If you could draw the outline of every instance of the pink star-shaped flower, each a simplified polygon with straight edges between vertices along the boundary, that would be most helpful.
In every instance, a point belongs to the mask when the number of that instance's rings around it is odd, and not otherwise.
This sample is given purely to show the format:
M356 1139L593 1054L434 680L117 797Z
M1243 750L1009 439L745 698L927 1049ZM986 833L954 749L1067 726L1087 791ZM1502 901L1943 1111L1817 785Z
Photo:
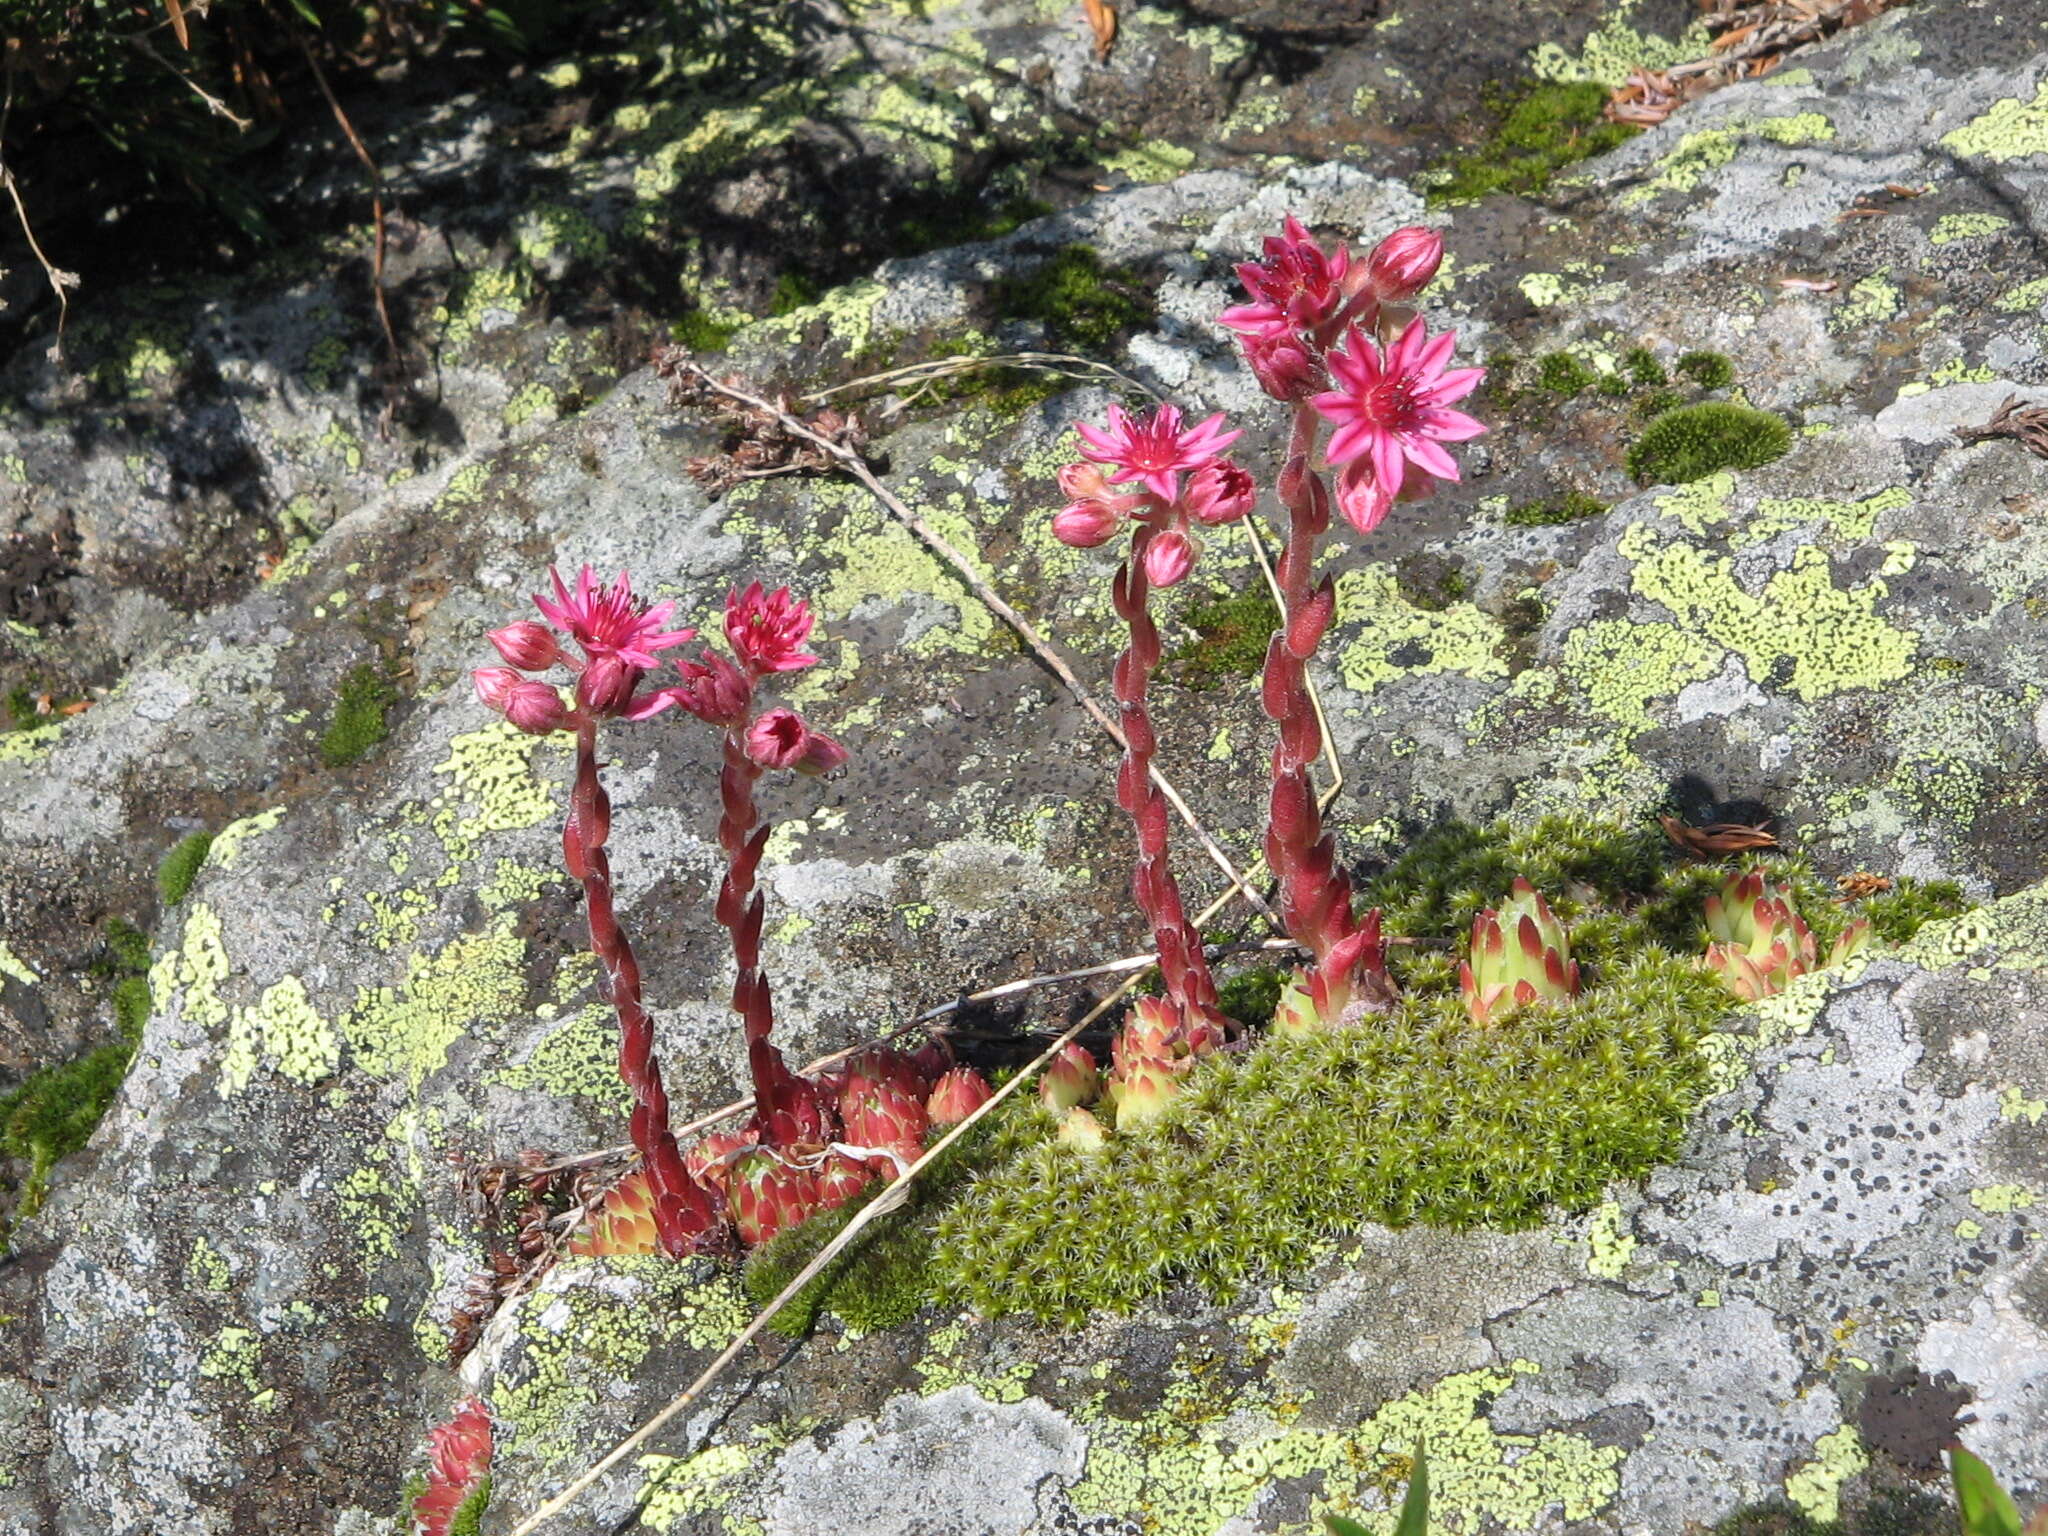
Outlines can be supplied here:
M1178 499L1180 473L1201 468L1219 456L1242 433L1225 429L1220 411L1190 429L1182 430L1182 414L1176 406L1162 404L1148 417L1132 419L1118 405L1109 406L1107 429L1076 422L1075 430L1083 440L1082 457L1111 467L1110 482L1138 481L1167 503Z
M1483 368L1445 369L1457 341L1453 331L1430 337L1421 318L1416 318L1391 347L1384 350L1353 326L1343 347L1330 353L1328 363L1337 388L1313 397L1314 409L1337 426L1326 451L1329 462L1339 466L1361 458L1369 462L1372 482L1389 501L1401 489L1410 464L1431 477L1454 481L1460 478L1458 466L1441 444L1469 440L1488 430L1481 422L1449 406L1471 393L1485 375Z

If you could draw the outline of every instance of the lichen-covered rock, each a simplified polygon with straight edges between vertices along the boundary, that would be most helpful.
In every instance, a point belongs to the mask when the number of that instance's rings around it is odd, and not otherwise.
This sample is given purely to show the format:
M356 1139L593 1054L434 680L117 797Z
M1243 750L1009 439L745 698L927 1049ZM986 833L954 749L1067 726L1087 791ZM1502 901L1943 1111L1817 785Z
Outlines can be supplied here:
M1275 1531L1388 1507L1425 1435L1445 1530L1672 1532L1776 1493L1824 1519L1884 1481L1923 1476L1953 1430L2031 1498L2048 1498L2048 1289L2035 1210L2048 1181L2048 838L2041 818L2048 468L2012 442L1955 439L2007 395L2048 387L2036 255L2048 233L2047 41L2021 9L1927 0L1703 102L1557 183L1571 216L1506 198L1450 211L1451 262L1427 301L1496 367L1465 483L1402 512L1344 561L1323 689L1348 774L1338 813L1362 856L1387 855L1425 822L1671 809L1699 822L1764 809L1825 871L1954 877L1992 905L1788 987L1712 1038L1715 1086L1679 1162L1589 1211L1522 1234L1367 1230L1220 1307L1178 1290L1068 1333L947 1314L750 1358L558 1527L607 1531L639 1506L657 1531ZM58 420L0 425L110 561L68 614L20 611L7 643L54 657L73 623L107 696L79 715L0 739L0 1059L12 1070L112 1031L112 983L94 934L110 913L153 919L152 1012L122 1093L0 1269L0 1532L374 1531L394 1512L429 1428L474 1389L497 1415L491 1523L523 1515L683 1386L748 1316L740 1280L714 1263L573 1258L497 1311L456 1375L444 1365L486 1246L460 1167L620 1141L626 1104L557 844L567 753L513 732L473 701L465 674L550 561L620 566L706 624L735 580L790 581L818 603L821 656L795 700L854 751L847 777L775 790L766 953L792 1054L839 1048L973 986L1132 952L1109 743L948 567L848 482L763 478L711 501L684 468L718 438L642 371L611 388L589 327L543 320L483 266L442 321L465 447L416 450L252 367L242 429L263 476L332 503L264 581L254 527L219 513L225 576L203 591L123 575L116 551L173 548L216 499L140 496L203 446L165 387L159 439L66 442ZM1416 189L1330 157L1282 167L1229 163L1104 194L995 238L906 259L730 338L734 363L793 389L961 338L1044 338L999 298L1078 242L1157 314L1108 360L1184 402L1239 414L1247 462L1265 463L1284 430L1214 324L1240 260L1285 211L1368 238L1428 213ZM1081 383L1061 395L868 403L888 482L1100 684L1114 651L1103 556L1058 545L1047 529L1066 422L1107 400ZM614 863L679 1106L716 1106L744 1077L714 928L716 743L669 717L613 739ZM1161 688L1162 761L1236 858L1253 856L1266 726L1249 678ZM1642 491L1627 470L1657 390L1747 401L1793 429L1775 462ZM646 183L648 217L724 167L689 121L649 118L673 153L622 136L568 178L593 200ZM1625 10L1533 61L1554 78L1605 78L1642 38ZM1045 49L1057 79L1087 71L1085 34L992 10L973 23ZM390 691L358 754L328 752L338 694L367 667ZM188 891L156 911L155 858L196 828L217 834ZM1320 74L1395 67L1393 43L1334 47ZM1255 580L1249 549L1219 536L1204 570ZM1565 521L1514 515L1570 491L1606 510ZM1163 611L1173 644L1200 645L1188 590ZM1138 10L1126 34L1135 60L1169 24ZM9 528L60 531L25 488ZM1836 218L1887 181L1925 192ZM296 332L237 298L275 348ZM812 122L812 98L749 110Z

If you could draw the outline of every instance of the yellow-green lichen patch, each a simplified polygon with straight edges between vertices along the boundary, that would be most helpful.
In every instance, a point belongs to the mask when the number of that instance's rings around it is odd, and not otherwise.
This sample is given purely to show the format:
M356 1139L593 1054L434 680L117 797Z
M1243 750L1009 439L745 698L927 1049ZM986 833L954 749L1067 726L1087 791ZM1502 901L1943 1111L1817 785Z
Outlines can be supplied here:
M198 1363L199 1375L210 1380L230 1380L238 1382L253 1394L260 1389L257 1374L260 1363L260 1346L254 1330L237 1326L227 1326L220 1329Z
M1702 129L1683 136L1673 150L1655 163L1653 173L1646 182L1623 193L1617 201L1624 207L1635 207L1647 202L1664 192L1690 192L1735 157L1738 145L1734 134L1724 129Z
M2010 1122L2024 1121L2029 1126L2039 1126L2044 1114L2048 1114L2048 1098L2028 1098L2017 1085L2009 1085L2002 1090L1999 1102L2000 1118Z
M1817 1439L1815 1458L1793 1471L1785 1481L1786 1498L1814 1520L1825 1524L1834 1522L1839 1514L1839 1492L1844 1481L1869 1467L1869 1460L1854 1426L1845 1425Z
M849 355L864 351L874 334L874 312L889 290L879 281L866 279L831 290L815 303L800 307L781 316L759 322L749 332L792 344L801 344L812 325L822 325L826 336L841 345Z
M1941 245L1994 234L2011 226L2011 221L2001 216L1983 212L1947 214L1939 219L1929 234L1930 244Z
M1827 324L1830 331L1839 334L1887 321L1899 314L1903 307L1903 297L1899 288L1891 279L1889 268L1881 268L1852 284L1847 297L1830 313Z
M409 1226L411 1209L417 1204L417 1192L395 1182L383 1171L390 1158L382 1147L374 1147L363 1164L342 1179L336 1187L336 1199L344 1222L352 1235L360 1265L366 1274L374 1271L379 1264L398 1259L401 1212L405 1212L404 1223Z
M1347 687L1364 694L1400 677L1453 672L1477 678L1504 678L1507 674L1505 635L1499 622L1471 603L1453 603L1441 610L1420 609L1405 599L1391 566L1377 564L1341 575L1337 584L1336 624L1358 631L1338 656L1338 669Z
M2002 312L2015 313L2035 310L2048 301L2048 277L2042 277L2017 286L1999 295L1994 304L1995 308Z
M464 515L482 507L482 490L490 478L490 470L482 464L473 463L462 466L452 474L434 504L434 510L444 516L452 518Z
M547 422L556 419L558 412L558 401L555 391L545 384L534 382L524 386L514 394L503 410L503 422L509 428L516 428L530 421Z
M35 986L38 980L36 972L24 961L19 958L4 940L0 940L0 977L10 978L25 986Z
M735 1276L722 1270L701 1281L694 1268L656 1256L570 1262L558 1267L538 1289L518 1298L518 1344L491 1393L494 1415L518 1431L507 1451L542 1475L572 1473L587 1465L592 1409L610 1401L636 1377L651 1351L685 1346L698 1352L722 1347L745 1325L746 1303Z
M539 263L558 258L600 259L608 254L610 242L605 232L580 209L560 204L541 204L528 209L515 225L515 235L520 252L529 262Z
M1620 552L1634 564L1633 590L1669 610L1683 622L1745 658L1752 681L1793 693L1809 702L1851 689L1878 687L1910 675L1918 634L1894 627L1878 616L1875 604L1889 592L1880 576L1853 590L1835 586L1827 555L1811 545L1796 551L1791 568L1773 574L1760 596L1747 593L1735 579L1730 561L1683 542L1664 542L1654 529L1638 523L1623 533Z
M283 807L275 807L232 822L213 838L208 850L206 862L218 868L231 868L250 840L275 828L283 816Z
M1753 130L1760 136L1773 142L1789 146L1795 146L1832 140L1835 136L1834 126L1822 113L1810 111L1793 115L1764 118L1753 124Z
M1641 0L1620 0L1574 56L1554 41L1540 46L1530 56L1531 73L1539 80L1560 82L1593 81L1613 89L1625 84L1635 69L1658 70L1706 55L1712 40L1698 21L1693 23L1676 39L1640 32L1628 23Z
M340 1042L333 1028L313 1006L301 979L289 975L262 993L254 1007L237 1007L232 1015L216 1091L225 1099L243 1093L258 1067L266 1057L278 1073L302 1085L310 1085L334 1073L340 1062Z
M867 603L896 604L924 597L953 609L953 624L933 624L916 633L903 647L909 654L927 657L940 652L979 654L996 635L995 619L952 570L869 498L849 487L818 487L811 492L814 505L839 507L841 521L822 547L831 571L816 601L827 624L843 623L854 610ZM942 508L927 508L924 515L937 531L972 562L977 560L978 542L965 512Z
M1104 156L1102 162L1106 169L1131 181L1143 183L1162 183L1174 180L1188 172L1195 164L1196 152L1165 141L1155 141L1120 149Z
M985 1400L997 1403L1020 1403L1027 1394L1029 1382L1038 1368L1032 1360L1020 1360L996 1370L989 1370L986 1359L969 1363L963 1346L969 1329L964 1319L934 1330L928 1337L928 1349L913 1365L920 1378L920 1393L929 1397L960 1386L970 1387Z
M2002 162L2032 155L2048 154L2048 80L2042 80L2032 101L2023 102L2017 98L2002 98L1990 110L1940 139L1942 146L1960 155Z
M727 1444L713 1446L689 1457L651 1455L640 1458L639 1466L646 1478L639 1523L658 1533L667 1533L682 1519L722 1511L748 1488L747 1475L772 1446Z
M1688 684L1711 677L1718 668L1722 650L1696 634L1669 624L1640 624L1625 620L1599 620L1574 630L1566 640L1559 664L1561 672L1584 693L1592 709L1619 724L1628 735L1651 728L1650 701L1673 696Z
M517 317L532 296L532 273L522 261L499 266L479 265L462 272L446 303L436 308L433 319L440 329L440 341L451 353L463 349L480 331L493 311L504 313L508 319Z
M647 145L634 171L634 194L642 205L662 204L684 186L702 181L746 154L768 149L789 139L809 117L829 103L828 81L811 78L788 81L756 94L746 105L735 107L705 107L694 101L648 116L643 140Z
M1912 495L1902 487L1891 487L1857 501L1842 501L1813 497L1791 498L1765 498L1759 501L1756 513L1731 542L1740 547L1766 542L1788 529L1821 522L1843 541L1858 542L1872 538L1879 515L1911 505Z
M1077 1413L1091 1437L1083 1476L1069 1494L1078 1513L1137 1516L1150 1536L1208 1536L1242 1514L1277 1480L1321 1476L1323 1492L1312 1501L1311 1515L1346 1514L1381 1532L1392 1527L1389 1512L1418 1439L1429 1444L1433 1530L1463 1536L1491 1526L1529 1529L1553 1511L1568 1521L1589 1520L1615 1498L1624 1451L1560 1431L1531 1436L1499 1434L1484 1416L1485 1406L1536 1365L1519 1359L1505 1369L1466 1372L1396 1400L1350 1431L1288 1428L1286 1407L1257 1388L1209 1392L1183 1362L1183 1387L1171 1406L1140 1420L1113 1417L1097 1400Z
M534 773L533 758L543 739L527 735L502 721L450 740L450 756L432 771L447 780L447 788L429 802L430 824L453 868L474 857L484 836L538 826L555 812L555 788Z
M565 881L568 877L561 869L526 865L514 860L500 859L495 862L491 877L479 888L478 896L485 910L494 914L506 911L537 899L547 886Z
M220 1292L227 1290L231 1283L230 1271L225 1259L211 1245L202 1233L196 1239L185 1266L185 1279L188 1289Z
M63 722L52 723L21 729L0 732L0 764L32 762L53 747L63 730Z
M1703 536L1711 526L1724 522L1730 517L1728 503L1735 490L1735 477L1726 471L1718 471L1711 475L1679 487L1668 494L1655 497L1655 504L1662 512L1675 518L1692 533Z
M1587 1268L1589 1273L1599 1278L1616 1279L1622 1275L1637 1245L1637 1240L1626 1228L1623 1214L1617 1202L1607 1201L1594 1211L1587 1224Z
M227 1023L229 1010L217 991L230 972L222 937L222 925L216 912L200 903L187 914L180 946L166 951L152 966L149 974L153 1011L161 1013L179 999L183 1019L204 1029Z
M460 937L432 956L409 955L406 976L398 987L359 988L355 1006L340 1025L362 1071L379 1078L403 1077L415 1091L426 1076L446 1065L448 1049L477 1026L502 1024L520 1007L526 990L522 970L525 946L509 917L502 917L486 933Z
M631 1099L619 1076L617 1065L617 1036L608 1007L593 1004L546 1036L524 1059L490 1077L491 1082L514 1090L539 1091L561 1096L590 1098L598 1109L625 1111Z
M2024 1185L2009 1183L1975 1188L1969 1192L1970 1203L1977 1209L1987 1214L2009 1214L2033 1207L2038 1198L2036 1192Z

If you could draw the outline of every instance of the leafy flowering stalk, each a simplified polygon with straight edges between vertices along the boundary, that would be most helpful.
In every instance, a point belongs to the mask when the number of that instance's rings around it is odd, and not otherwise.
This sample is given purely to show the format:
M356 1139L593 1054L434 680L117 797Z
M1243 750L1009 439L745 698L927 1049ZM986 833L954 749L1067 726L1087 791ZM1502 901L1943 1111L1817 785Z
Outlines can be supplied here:
M1180 1062L1222 1043L1226 1027L1199 935L1189 921L1169 863L1167 803L1151 776L1157 741L1147 702L1149 681L1161 658L1161 641L1150 611L1150 588L1172 586L1186 577L1202 550L1198 529L1235 523L1249 512L1257 493L1249 474L1220 454L1241 434L1224 428L1221 413L1185 429L1179 409L1163 404L1148 416L1134 419L1112 405L1106 427L1077 424L1085 461L1063 467L1058 480L1071 500L1053 520L1055 537L1082 548L1100 545L1128 527L1132 535L1130 553L1113 580L1113 606L1129 630L1129 642L1115 665L1112 682L1127 748L1117 779L1118 802L1132 819L1138 843L1132 886L1137 905L1152 924L1168 1005L1164 1016L1146 1025L1144 1037L1157 1051L1117 1048L1117 1081L1138 1070L1141 1056L1164 1077L1178 1072ZM1116 487L1134 482L1139 489L1121 493Z
M689 1176L669 1124L669 1108L634 953L617 917L607 853L611 806L598 774L597 741L603 720L642 720L668 707L664 693L639 691L660 652L694 639L694 630L663 628L675 606L671 601L650 606L634 594L626 572L611 584L599 584L586 564L572 593L552 570L554 597L533 599L548 625L526 619L492 632L489 638L509 667L479 669L473 676L479 699L533 735L572 730L576 738L576 767L563 841L565 867L583 886L590 943L620 1025L620 1073L632 1093L631 1132L650 1189L653 1220L664 1250L677 1257L703 1246L721 1226L714 1195ZM546 672L559 664L574 675L574 704L565 706L555 686L526 674ZM575 654L560 645L555 630L575 643Z
M1440 238L1419 226L1396 231L1359 264L1342 244L1327 255L1291 215L1279 236L1266 239L1264 260L1237 268L1252 301L1223 312L1222 323L1238 333L1248 364L1268 394L1293 408L1290 436L1277 489L1288 522L1276 572L1284 623L1268 648L1262 704L1278 725L1264 852L1279 884L1282 920L1315 961L1307 977L1283 999L1277 1019L1283 1029L1335 1025L1349 1009L1382 1007L1391 999L1378 913L1353 914L1351 885L1322 822L1308 768L1320 751L1320 731L1305 671L1335 615L1334 580L1317 572L1317 548L1339 510L1359 534L1370 533L1398 500L1427 496L1437 479L1457 479L1458 467L1440 445L1479 435L1482 424L1450 407L1477 386L1482 369L1445 370L1456 336L1430 336L1423 321L1403 307L1431 281L1443 255ZM1315 465L1323 422L1335 423L1325 459L1338 473L1335 494Z
M785 707L757 709L757 686L768 677L809 667L820 659L803 648L815 621L809 608L785 587L767 594L758 582L728 595L723 629L737 665L712 652L677 662L683 683L660 691L659 696L723 731L718 838L729 862L715 905L715 918L731 935L737 967L731 1006L741 1017L756 1101L753 1128L760 1142L771 1150L830 1142L831 1106L817 1086L793 1073L772 1040L773 1012L771 990L759 962L764 900L755 889L755 875L770 829L761 819L754 794L761 776L772 768L819 774L836 770L848 760L844 748ZM781 1181L762 1167L745 1183L752 1196L760 1196L762 1180Z

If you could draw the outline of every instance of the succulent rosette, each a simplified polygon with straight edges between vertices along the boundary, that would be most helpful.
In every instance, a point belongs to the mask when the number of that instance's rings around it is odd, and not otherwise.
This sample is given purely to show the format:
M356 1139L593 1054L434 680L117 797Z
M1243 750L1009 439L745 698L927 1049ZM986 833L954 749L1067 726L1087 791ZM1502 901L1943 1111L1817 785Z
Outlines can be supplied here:
M1515 878L1509 899L1497 910L1484 910L1474 917L1469 955L1460 968L1461 991L1468 1013L1481 1026L1496 1024L1514 1009L1534 1004L1568 1002L1580 989L1579 967L1570 956L1568 934L1543 897L1525 878Z

